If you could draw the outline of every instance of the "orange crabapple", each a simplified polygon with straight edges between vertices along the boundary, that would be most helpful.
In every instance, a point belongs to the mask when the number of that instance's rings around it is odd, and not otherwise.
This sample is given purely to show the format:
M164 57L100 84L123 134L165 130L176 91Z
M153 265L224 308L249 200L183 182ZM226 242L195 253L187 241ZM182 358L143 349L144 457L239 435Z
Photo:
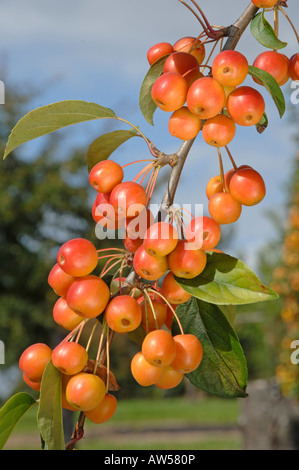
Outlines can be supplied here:
M54 348L52 355L52 362L55 367L61 372L66 375L75 375L83 370L87 362L88 358L88 354L86 350L83 346L76 342L71 342L67 341L61 343Z
M132 206L137 205L140 211L140 206L146 207L147 200L147 195L145 190L141 184L131 181L126 181L128 182L123 182L114 187L110 194L109 201L116 213L119 218L124 218L128 217L128 214L132 214Z
M102 401L97 407L90 410L84 412L85 416L93 423L100 424L106 422L112 418L116 411L117 407L117 400L115 396L111 394L107 393L104 397Z
M52 349L47 345L43 343L35 343L28 347L21 355L19 361L19 368L26 376L31 382L41 382L42 378L45 368L52 356Z
M68 382L66 386L66 400L74 409L82 411L88 411L97 407L103 400L105 396L106 392L106 387L104 382L99 376L85 372L81 372L77 374L72 376Z
M221 235L221 228L219 224L212 218L207 216L193 218L186 228L186 237L189 243L195 248L205 250L207 251L216 247L220 241Z
M187 106L183 106L183 107L177 110L170 116L168 124L168 128L171 135L185 141L190 140L196 137L200 131L202 126L202 122L201 119L190 111Z
M167 273L162 282L162 294L170 304L175 305L181 304L187 302L192 296L184 290L177 282L174 277L173 273L171 271ZM167 318L167 314L165 322L166 324ZM173 316L173 312L172 313Z
M256 7L261 8L271 8L277 4L278 2L278 0L252 0L252 2Z
M290 78L295 81L299 80L299 53L295 53L297 54L292 55L289 61L288 72Z
M236 126L234 122L230 117L223 114L219 114L206 120L203 126L202 131L202 135L205 142L210 145L216 147L223 147L229 144L233 139L235 135L236 131Z
M134 330L140 325L142 318L142 314L141 307L135 299L129 295L120 295L115 297L109 302L105 311L105 319L109 327L114 331L118 333L126 333Z
M257 204L261 202L264 198L266 194L266 189L264 180L259 172L251 168L244 168L235 172L230 182L230 192L233 197L243 205L248 206L252 206Z
M68 289L75 279L75 277L68 274L62 269L61 268L57 262L52 268L49 274L48 279L48 283L52 288L57 295L61 296L65 296L68 290Z
M124 172L122 167L118 163L111 160L103 160L95 165L91 170L89 174L89 182L94 189L99 192L104 193L110 193L114 187L118 184L122 182L124 176Z
M82 317L72 310L68 305L65 297L60 297L55 303L53 309L53 318L56 323L67 330L71 331L79 325L83 321Z
M173 47L174 51L179 52L185 52L189 53L195 57L197 59L198 65L201 65L205 57L205 48L204 44L202 44L198 38L188 36L186 37L181 38L174 43Z
M150 331L154 329L159 329L163 327L167 318L167 307L165 303L160 299L155 299L151 298L151 303L146 297L140 304L141 309L142 313L142 323L143 327L146 332Z
M23 374L23 379L26 384L33 390L39 392L41 388L41 382L34 382L28 379L24 372Z
M184 74L183 73L183 77L186 81L189 89L190 87L197 79L205 77L204 76L202 72L201 72L199 67L193 67L195 68L191 69Z
M144 237L144 243L143 241L145 251L152 256L157 257L162 257L168 255L176 246L178 242L179 237L177 231L172 224L165 222L156 222L148 228Z
M190 246L188 240L179 240L179 241L175 249L167 256L167 260L170 271L176 276L182 278L191 279L199 275L204 269L206 265L207 260L207 256L204 250L198 249L194 249Z
M255 89L251 87L247 86L240 86L230 93L227 99L227 110L230 116L237 125L244 126L252 126L258 124L262 118L265 110L265 102L263 96Z
M221 176L219 175L215 175L214 177L210 178L206 186L206 194L208 199L210 199L214 193L223 192L223 184L221 180Z
M289 60L287 56L276 51L264 51L256 57L253 63L253 66L258 68L269 73L275 79L279 86L282 86L288 80L289 76L288 70L289 64ZM253 78L254 81L262 86L262 82L257 78Z
M141 278L152 281L157 280L161 277L168 271L167 256L159 257L154 257L148 254L145 249L143 243L136 251L134 256L133 265L136 272Z
M229 192L224 192L220 193L217 193L212 196L209 201L208 208L210 215L219 225L230 224L236 222L239 218L241 214L242 210L242 206L240 202L233 198Z
M149 63L149 65L151 65L159 59L165 56L166 55L173 53L174 51L172 44L171 44L167 42L162 42L152 46L148 51L147 54L147 59Z
M145 387L153 385L161 378L163 372L163 368L150 364L144 357L141 351L139 351L132 358L130 366L132 375L138 384Z
M163 368L163 372L161 378L157 381L155 385L159 388L164 390L171 389L172 389L179 385L182 381L184 377L184 374L176 370L170 365Z
M171 364L175 357L176 353L176 348L174 340L172 335L169 331L162 329L157 329L148 333L145 337L142 343L142 347L141 351L146 361L155 366L160 367L165 367Z
M105 309L110 299L110 292L108 287L104 281L95 275L89 275L77 279L70 287L67 294L66 299L68 306L76 313L84 318L94 318L102 313Z
M157 106L161 109L166 112L172 112L180 108L185 104L188 88L187 82L183 76L178 73L174 72L170 72L164 73L161 76L157 78L152 87L151 94L153 100Z
M183 75L192 69L199 66L197 59L193 55L186 52L174 52L167 58L164 64L163 71L164 75L165 73L174 72Z
M234 50L226 50L219 53L214 59L212 65L212 75L218 82L224 86L236 86L240 85L244 81L247 76L249 68L248 62L245 56L239 52Z
M187 105L190 111L202 119L208 119L213 117L220 113L226 102L226 95L223 86L217 82L213 77L204 77L196 80L190 87L187 93Z
M176 347L177 352L175 357L170 366L177 371L184 374L189 373L193 371L198 368L202 360L203 354L203 349L202 345L200 341L195 335L191 334L178 334L173 337Z
M63 270L68 274L75 277L80 277L85 276L91 273L96 267L98 263L98 253L96 248L93 243L86 239L80 238L76 238L70 240L62 245L59 250L57 256L57 262L62 270Z

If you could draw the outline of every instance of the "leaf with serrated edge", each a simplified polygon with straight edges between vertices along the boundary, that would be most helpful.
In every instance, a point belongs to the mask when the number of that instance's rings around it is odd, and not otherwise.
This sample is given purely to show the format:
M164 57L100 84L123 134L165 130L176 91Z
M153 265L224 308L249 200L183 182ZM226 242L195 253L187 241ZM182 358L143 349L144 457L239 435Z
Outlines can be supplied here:
M61 398L62 400L61 381L61 372L53 366L51 359L47 365L44 372L41 384L40 395L40 400L38 414L38 426L42 437L48 450L64 450L65 448L63 426L62 411Z
M246 360L238 338L236 334L220 308L215 305L209 304L192 297L188 302L177 307L176 312L178 316L185 334L193 334L201 341L203 348L203 358L198 368L192 372L185 375L194 386L211 394L222 397L238 397L245 398L247 395L246 390L248 373ZM180 330L175 319L172 330L173 335L180 334Z
M157 106L152 99L151 94L151 90L154 83L161 74L162 73L164 64L169 54L164 56L158 60L153 64L148 71L144 79L140 90L139 99L139 106L142 113L145 119L149 124L153 125L153 116L157 107Z
M255 16L252 21L250 26L251 32L257 41L265 47L275 50L285 48L288 44L279 40L276 35L275 32L269 22L265 19L263 11L261 12Z
M128 140L133 137L138 136L138 132L133 129L129 130L119 130L108 133L102 135L92 142L88 149L87 156L88 171L90 171L95 165L101 161L108 159L111 154L122 144Z
M24 392L20 392L10 398L3 406L0 410L0 450L2 450L16 425L28 410L36 403L35 399L28 394Z
M267 90L274 101L279 112L280 117L282 118L286 110L286 106L285 99L280 87L275 79L272 75L265 71L253 66L249 66L249 70L248 73L253 77L261 81Z
M219 305L237 305L248 304L263 301L275 300L279 297L273 290L263 284L256 275L243 261L226 254L213 252L215 253L207 253L207 265L200 275L192 279L186 279L175 277L176 281L180 284L183 289L193 296L208 302Z
M30 112L20 119L16 125L12 130L5 148L3 159L17 147L29 141L48 134L68 126L96 119L111 118L116 118L115 113L110 109L99 105L95 103L91 103L77 100L66 100L38 108Z

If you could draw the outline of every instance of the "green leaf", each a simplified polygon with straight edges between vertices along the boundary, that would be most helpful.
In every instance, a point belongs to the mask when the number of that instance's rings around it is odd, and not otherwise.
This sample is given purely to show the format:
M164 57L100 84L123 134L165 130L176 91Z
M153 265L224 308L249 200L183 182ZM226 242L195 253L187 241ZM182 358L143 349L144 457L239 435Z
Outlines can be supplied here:
M92 120L106 118L116 118L115 114L111 109L98 105L99 104L75 100L68 100L55 103L33 110L20 119L10 134L5 150L3 159L5 159L9 153L19 146L27 142L71 125Z
M53 366L52 361L49 361L44 372L41 384L39 409L38 412L38 426L42 437L48 450L65 450L62 413L61 396L61 373Z
M256 124L256 128L259 134L263 133L268 126L268 118L266 113L264 113L262 118L258 124Z
M226 254L214 252L207 254L207 264L203 272L198 276L192 279L186 279L175 277L176 281L180 284L183 289L193 296L210 303L220 305L237 305L248 304L263 301L274 300L279 297L273 290L263 284L256 275L243 261Z
M164 56L158 60L153 64L148 71L143 81L140 92L139 97L139 106L142 113L145 119L149 124L153 125L153 117L157 106L152 99L151 94L151 90L154 83L157 79L162 73L164 64L169 54Z
M203 357L201 363L197 369L190 373L186 374L187 377L194 386L211 394L226 398L233 397L239 397L243 398L247 396L246 390L247 384L247 366L245 357L241 346L238 337L223 313L216 305L209 304L192 297L188 302L177 307L176 312L182 325L185 334L193 334L201 341L203 348ZM174 319L173 330L173 334L179 334L180 330L176 321Z
M279 112L280 118L285 114L286 106L285 99L280 87L277 82L272 75L265 71L253 66L249 66L249 74L254 78L260 81L267 90L274 101Z
M108 159L111 154L122 144L128 140L133 137L138 136L138 132L134 129L128 130L119 130L115 131L102 135L95 140L89 147L87 154L87 159L88 171L90 171L95 165L101 161Z
M276 35L272 27L266 19L265 20L264 12L259 12L253 19L250 26L251 32L257 41L265 47L271 49L276 49L274 50L285 48L288 44L279 40Z
M24 415L36 402L29 394L22 392L11 397L0 410L0 450L2 450L6 443L9 437L16 425L19 421Z

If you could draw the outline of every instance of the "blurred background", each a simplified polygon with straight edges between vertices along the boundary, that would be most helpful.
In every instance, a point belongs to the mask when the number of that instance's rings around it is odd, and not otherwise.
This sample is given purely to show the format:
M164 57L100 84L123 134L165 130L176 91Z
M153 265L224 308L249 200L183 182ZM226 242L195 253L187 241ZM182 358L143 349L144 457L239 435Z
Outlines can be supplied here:
M185 382L175 390L167 392L141 388L131 378L128 365L137 345L120 336L111 350L113 370L121 387L118 411L112 421L103 426L88 425L80 448L111 449L216 449L299 448L298 418L299 378L298 364L291 362L292 342L299 339L299 162L298 151L299 95L290 80L283 87L287 108L284 118L280 119L275 105L264 89L259 88L265 99L269 125L266 131L259 135L254 128L239 128L230 150L237 164L250 164L263 175L267 188L266 198L257 206L245 209L234 227L224 227L221 249L244 260L260 277L280 294L280 301L238 308L234 325L248 361L249 398L242 400L226 400L204 394ZM5 104L0 105L0 139L2 152L12 128L23 115L37 107L68 99L91 101L113 109L117 115L134 123L165 153L175 152L181 143L168 133L168 113L156 110L153 127L146 123L139 109L139 91L148 67L146 52L152 45L164 41L173 43L182 36L197 36L202 30L195 17L177 0L142 2L135 0L85 0L1 1L0 79L5 83ZM49 288L47 278L60 245L72 237L80 236L95 239L95 228L91 213L94 194L88 184L86 153L91 142L103 133L128 127L118 122L95 121L70 127L22 146L0 164L0 303L0 339L5 343L5 364L0 364L0 403L4 403L13 392L22 390L31 391L23 385L17 365L20 354L33 342L53 343L64 334L53 322L52 311L56 297ZM199 136L189 155L176 196L176 204L203 204L207 211L206 182L219 172L217 150L206 145ZM231 25L249 4L248 0L231 0L213 2L202 0L199 3L212 25ZM39 449L34 410L21 421L6 447ZM123 164L148 157L148 150L141 139L131 139L113 154L113 159ZM290 58L299 48L294 33L285 17L280 15L279 38L289 44L283 51ZM263 49L247 30L237 48L247 56L250 64ZM169 169L162 169L152 202L160 203ZM299 29L299 6L297 1L289 0L287 14ZM142 167L138 164L126 167L126 180L132 179ZM230 161L224 160L225 169L230 169ZM266 18L272 23L271 13ZM252 85L250 77L245 83Z

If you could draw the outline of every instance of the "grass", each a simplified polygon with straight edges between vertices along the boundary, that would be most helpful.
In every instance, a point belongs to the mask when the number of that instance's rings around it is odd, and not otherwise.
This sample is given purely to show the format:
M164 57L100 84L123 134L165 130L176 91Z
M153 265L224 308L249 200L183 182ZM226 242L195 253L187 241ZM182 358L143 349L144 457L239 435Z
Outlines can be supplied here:
M166 399L145 399L119 400L116 413L110 421L102 425L97 425L86 420L85 427L85 437L77 448L84 450L90 450L95 449L102 450L185 450L189 449L196 450L240 449L241 441L238 431L222 431L216 426L232 426L237 425L239 413L239 400L211 398L192 400L185 398L168 398ZM39 450L40 441L36 423L37 407L33 407L21 420L17 425L4 449L22 449ZM184 428L186 432L172 432L177 428ZM204 430L197 429L200 425L208 428ZM208 427L216 427L213 431Z

